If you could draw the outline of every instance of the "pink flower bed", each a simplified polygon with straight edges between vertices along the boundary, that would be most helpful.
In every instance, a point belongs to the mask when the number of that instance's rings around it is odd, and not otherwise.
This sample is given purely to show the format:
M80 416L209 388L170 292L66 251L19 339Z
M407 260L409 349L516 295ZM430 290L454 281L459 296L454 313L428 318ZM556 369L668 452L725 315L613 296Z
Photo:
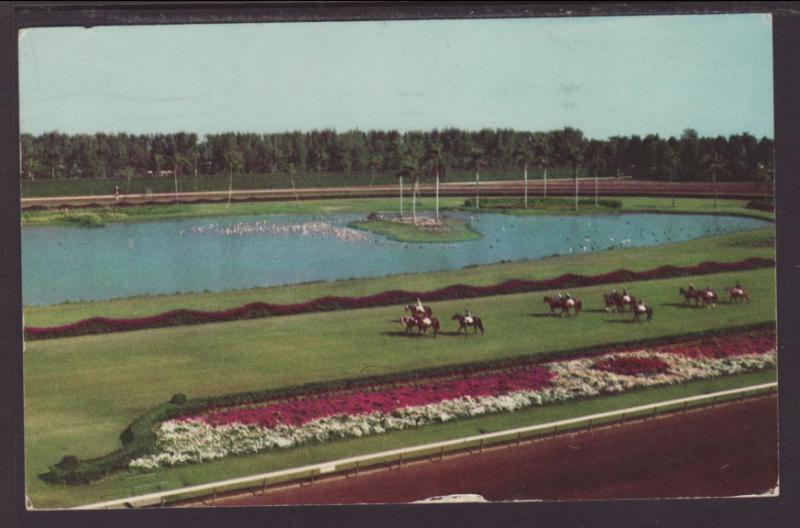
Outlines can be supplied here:
M549 386L555 375L547 365L566 361L557 360L507 370L476 374L464 374L445 379L429 380L421 383L392 386L374 387L368 390L346 391L330 391L305 395L294 399L219 410L211 410L200 416L186 416L181 419L200 419L212 425L238 423L272 428L279 424L299 425L319 418L342 414L357 416L377 411L388 413L400 408L420 406L463 397L497 396L523 390L536 391ZM648 347L652 353L674 354L692 358L721 359L775 350L775 333L769 329L680 343ZM669 371L669 365L656 357L619 356L632 350L626 350L595 362L592 368L621 375L642 376L661 374ZM594 352L587 357L608 354L608 350Z
M595 369L630 376L655 374L669 371L669 365L660 359L653 357L618 357L598 361L591 366Z
M538 390L547 386L554 375L545 367L527 367L503 372L403 386L367 392L332 393L268 404L260 407L243 407L212 412L203 416L203 420L212 425L219 425L231 423L257 424L263 427L273 427L279 424L299 425L318 418L340 414L355 415L368 414L375 411L390 412L398 408L427 405L468 395L472 397L500 395L519 390Z

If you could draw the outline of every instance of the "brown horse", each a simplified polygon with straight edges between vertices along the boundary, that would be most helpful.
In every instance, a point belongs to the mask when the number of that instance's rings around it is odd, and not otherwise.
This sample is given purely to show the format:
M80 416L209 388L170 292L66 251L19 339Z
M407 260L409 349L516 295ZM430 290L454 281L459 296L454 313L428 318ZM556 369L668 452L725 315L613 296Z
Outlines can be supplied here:
M439 332L440 327L440 323L437 318L423 317L416 317L416 324L419 330L419 334L423 335L427 335L429 329L433 328L434 333L433 338L437 337Z
M415 326L417 326L417 321L415 317L407 316L402 316L398 321L405 326L405 333L410 334Z
M633 322L639 322L641 321L640 317L645 314L647 322L651 320L653 315L653 310L651 306L647 305L642 305L636 304L632 306L632 310L634 315Z
M719 300L718 295L712 290L708 289L700 292L700 301L702 304L702 306L709 307L714 307Z
M619 293L612 293L608 294L604 293L603 296L605 307L606 312L616 311L620 311Z
M697 306L702 302L701 293L697 290L693 289L687 290L683 288L680 288L678 293L684 297L684 304L692 305Z
M571 307L577 316L580 312L583 305L579 299L553 298L549 296L545 296L543 302L549 305L551 315L555 315L555 310L560 307L561 311L559 316L563 317L565 315L569 316L569 311Z
M749 304L750 300L747 292L743 288L739 287L739 288L734 287L732 288L726 288L725 291L729 294L730 298L730 302L734 303L738 303L742 301L747 301Z
M459 324L459 328L457 332L459 335L462 329L463 329L466 337L468 334L467 329L468 325L473 327L473 334L476 334L479 329L482 336L484 333L484 329L482 324L482 320L478 317L472 316L473 321L470 323L466 322L466 316L457 313L453 315L452 320L456 320Z

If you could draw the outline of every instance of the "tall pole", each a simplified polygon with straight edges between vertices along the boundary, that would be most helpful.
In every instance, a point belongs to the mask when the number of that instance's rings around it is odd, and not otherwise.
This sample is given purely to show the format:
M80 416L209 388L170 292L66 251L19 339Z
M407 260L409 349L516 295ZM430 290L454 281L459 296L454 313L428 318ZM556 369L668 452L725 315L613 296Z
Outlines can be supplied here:
M577 211L579 208L579 202L578 204L579 197L578 176L578 171L577 164L573 169L574 173L575 189L575 210Z
M547 198L547 168L545 165L544 170L543 176L544 180L544 186L543 197Z
M479 170L476 170L475 177L476 200L476 209L479 209L480 207L479 203L480 199L479 186Z
M595 179L594 177L595 183L595 206L597 209L598 205L598 174L596 168L595 171Z
M437 169L436 174L436 188L435 211L435 217L437 224L439 220L439 173Z
M524 208L528 208L528 167L527 160L524 164Z
M403 178L401 175L399 178L400 202L400 218L403 218Z

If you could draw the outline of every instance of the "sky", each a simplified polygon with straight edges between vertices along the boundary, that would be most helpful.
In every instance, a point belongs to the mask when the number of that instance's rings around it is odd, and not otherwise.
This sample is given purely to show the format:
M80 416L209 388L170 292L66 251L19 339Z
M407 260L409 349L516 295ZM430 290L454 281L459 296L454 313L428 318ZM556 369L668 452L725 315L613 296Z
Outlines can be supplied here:
M746 132L773 138L772 27L769 14L721 15L359 22L188 25L26 29L19 35L21 132L38 134L55 129L65 133L123 132L144 133L187 131L203 134L227 131L266 132L321 129L402 130L509 128L537 131L573 126L593 138L637 134L679 135L686 128L695 128L702 137Z

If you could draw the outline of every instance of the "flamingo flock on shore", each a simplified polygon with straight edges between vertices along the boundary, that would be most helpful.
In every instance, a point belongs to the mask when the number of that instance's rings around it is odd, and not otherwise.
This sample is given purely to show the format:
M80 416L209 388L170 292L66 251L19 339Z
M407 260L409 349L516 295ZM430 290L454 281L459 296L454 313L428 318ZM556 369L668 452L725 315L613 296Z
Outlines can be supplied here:
M292 224L278 224L266 221L257 221L248 223L239 223L223 226L216 224L205 226L196 226L180 231L181 235L189 233L194 234L213 234L225 236L241 236L257 234L266 234L282 236L298 235L303 236L329 236L340 240L352 242L370 242L374 240L363 232L355 229L335 226L329 223L316 221Z

